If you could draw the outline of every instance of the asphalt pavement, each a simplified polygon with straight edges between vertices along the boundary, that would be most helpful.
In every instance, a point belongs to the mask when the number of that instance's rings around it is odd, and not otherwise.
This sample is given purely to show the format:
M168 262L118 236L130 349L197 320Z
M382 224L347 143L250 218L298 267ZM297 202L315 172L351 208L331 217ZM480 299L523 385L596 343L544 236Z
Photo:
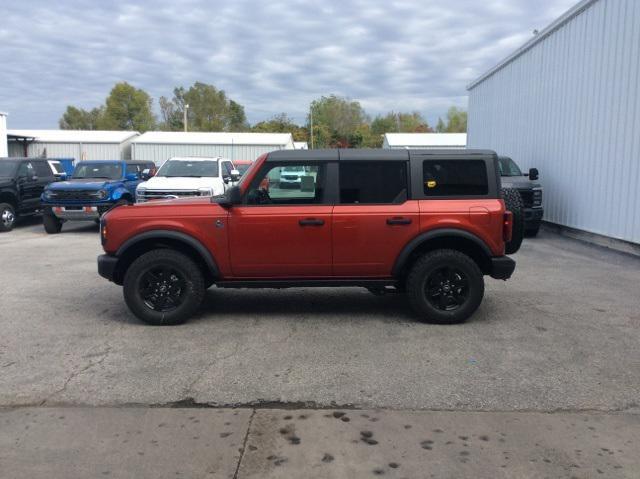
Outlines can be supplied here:
M92 429L82 418L114 416L113 421L147 421L145 414L176 414L180 406L212 418L237 412L247 421L294 408L314 414L320 432L324 411L354 411L352 418L373 410L402 422L406 413L419 422L443 416L460 430L469 417L486 417L489 424L511 415L540 428L548 419L552 437L563 438L563 424L576 414L608 423L597 439L614 441L625 456L634 450L623 442L638 440L622 426L637 423L640 402L640 259L543 232L538 238L526 240L521 251L514 256L518 264L513 278L506 282L488 279L484 303L469 322L454 326L435 326L416 321L401 294L376 297L363 289L209 290L201 313L186 325L159 328L143 325L127 311L120 288L97 276L95 258L101 251L96 225L83 223L67 224L60 235L46 235L38 220L26 220L12 232L0 235L0 289L4 301L0 310L0 420L8 417L14 429L2 427L0 441L15 441L18 428L25 426L24 412L40 415L44 427L52 428L59 408L67 410L65 417L76 417L77 434L113 445L103 427ZM404 461L404 476L387 463L401 460L385 454L375 463L350 454L346 435L344 439L345 462L340 469L313 469L308 477L363 477L381 467L391 477L430 477L412 473L411 458ZM637 457L618 461L600 476L596 451L580 463L592 472L568 471L566 477L639 477ZM212 477L257 477L265 464L250 468L248 449L242 459L231 453L213 462L220 466ZM519 470L510 462L505 476L497 475L503 464L495 458L486 463L492 477L546 477L543 454L533 463L522 454ZM51 447L55 429L51 429L29 444L42 450ZM301 456L294 460L276 447L271 455L288 457L288 464L317 464L315 456ZM457 462L452 476L433 470L436 477L466 477L466 463ZM0 454L0 466L20 467L19 455ZM271 467L263 477L292 477L280 467ZM440 465L451 465L458 452L437 457ZM578 433L574 449L587 450L586 436ZM195 461L200 465L185 477L197 477L211 465ZM241 423L230 432L248 434L249 424ZM549 477L564 477L561 469L549 469ZM148 477L159 477L160 461ZM88 477L82 471L61 477ZM239 438L233 440L237 452L243 447ZM521 437L520 447L531 446ZM343 437L333 431L326 437Z

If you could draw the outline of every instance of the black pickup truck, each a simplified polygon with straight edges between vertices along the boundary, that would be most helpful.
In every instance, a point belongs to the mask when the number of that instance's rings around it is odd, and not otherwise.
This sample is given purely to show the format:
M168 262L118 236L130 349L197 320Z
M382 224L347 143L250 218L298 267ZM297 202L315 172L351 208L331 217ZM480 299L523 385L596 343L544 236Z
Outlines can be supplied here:
M522 209L524 216L524 227L526 236L532 237L537 236L543 215L542 196L543 188L537 180L539 175L537 168L531 168L527 174L523 174L517 164L510 157L498 157L502 186L505 188L510 188L518 191L522 200Z
M0 158L0 232L10 231L13 227L17 216L38 213L41 209L41 202L40 197L46 185L57 180L47 160L36 158Z

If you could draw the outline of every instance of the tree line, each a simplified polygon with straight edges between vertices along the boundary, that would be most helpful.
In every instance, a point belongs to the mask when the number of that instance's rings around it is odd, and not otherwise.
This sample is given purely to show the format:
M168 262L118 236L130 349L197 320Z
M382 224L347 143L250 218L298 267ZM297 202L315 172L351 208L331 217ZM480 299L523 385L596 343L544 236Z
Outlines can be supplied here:
M60 129L103 130L133 130L143 132L151 130L174 131L183 131L186 104L188 131L205 131L292 133L294 140L312 142L315 148L340 148L381 147L384 133L391 132L466 132L467 122L467 112L452 106L448 111L445 119L439 118L435 127L430 126L419 112L391 112L373 117L367 114L359 102L335 95L323 96L311 102L305 125L299 125L284 112L252 125L248 123L243 105L227 97L226 93L213 85L197 82L188 88L176 87L171 98L162 96L158 100L160 115L156 116L153 110L153 100L148 93L125 82L120 82L113 87L106 99L104 104L89 110L69 105L59 121Z

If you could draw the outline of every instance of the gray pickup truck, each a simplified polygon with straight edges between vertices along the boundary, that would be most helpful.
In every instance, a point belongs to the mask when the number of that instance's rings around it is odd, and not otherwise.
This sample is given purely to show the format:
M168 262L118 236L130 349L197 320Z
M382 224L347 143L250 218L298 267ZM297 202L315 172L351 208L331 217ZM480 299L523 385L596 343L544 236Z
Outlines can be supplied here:
M499 166L503 188L511 188L517 190L522 198L524 219L525 235L531 237L537 236L543 216L542 196L543 188L537 180L539 175L537 168L531 168L527 174L523 174L517 164L510 157L499 157Z

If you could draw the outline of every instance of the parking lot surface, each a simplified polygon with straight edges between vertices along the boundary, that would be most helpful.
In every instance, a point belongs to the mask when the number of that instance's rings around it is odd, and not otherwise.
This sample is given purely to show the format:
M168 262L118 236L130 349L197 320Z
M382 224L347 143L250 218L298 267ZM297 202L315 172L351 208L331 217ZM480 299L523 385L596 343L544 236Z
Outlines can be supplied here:
M472 411L639 411L640 384L640 260L542 232L539 238L527 240L515 258L518 264L514 277L506 282L488 279L485 301L470 322L450 327L417 323L401 294L377 297L363 289L209 290L199 317L178 327L151 327L140 323L126 310L121 289L96 275L96 257L101 250L95 224L66 224L61 235L46 235L38 220L24 221L11 233L0 235L2 306L0 310L0 368L1 374L0 405L89 406L205 404L221 406L286 405Z

